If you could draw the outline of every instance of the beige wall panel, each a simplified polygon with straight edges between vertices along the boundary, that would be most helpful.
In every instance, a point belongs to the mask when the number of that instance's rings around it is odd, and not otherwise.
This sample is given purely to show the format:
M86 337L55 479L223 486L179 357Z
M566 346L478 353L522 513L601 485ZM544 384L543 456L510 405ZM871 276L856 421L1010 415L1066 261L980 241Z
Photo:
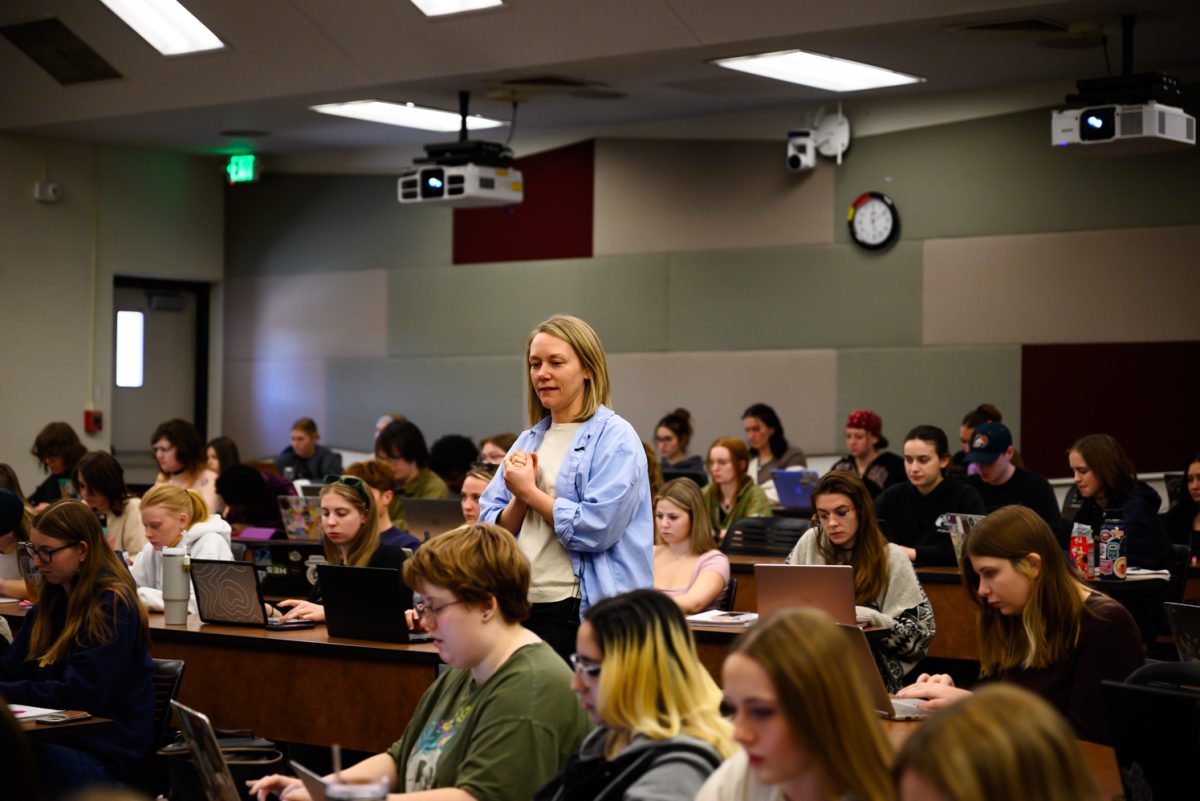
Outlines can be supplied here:
M715 352L610 354L609 358L614 404L618 412L632 423L644 440L651 443L656 422L679 405L691 411L694 430L691 452L703 454L708 445L719 436L742 436L741 413L753 402L764 402L774 407L784 424L786 437L808 453L831 453L836 445L831 433L837 398L837 353L832 350L800 350L792 351L719 351Z
M1200 250L1200 226L928 240L924 243L923 342L928 345L1190 340L1200 338L1200 318L1196 311L1196 300L1200 295L1200 272L1196 268L1196 255Z
M230 360L225 362L224 396L224 434L233 438L238 445L241 457L245 460L276 454L289 444L291 422L302 416L312 417L322 432L327 429L325 396L326 362L320 359L265 359L261 360ZM330 446L338 443L324 442Z
M386 352L386 320L387 278L384 270L350 272L297 274L284 276L238 277L229 279L226 292L225 356L230 360L261 359L346 358L383 357Z
M595 168L594 254L685 251L832 243L834 234L834 168L823 162L813 172L794 174L786 171L784 137L775 142L739 141L597 140Z

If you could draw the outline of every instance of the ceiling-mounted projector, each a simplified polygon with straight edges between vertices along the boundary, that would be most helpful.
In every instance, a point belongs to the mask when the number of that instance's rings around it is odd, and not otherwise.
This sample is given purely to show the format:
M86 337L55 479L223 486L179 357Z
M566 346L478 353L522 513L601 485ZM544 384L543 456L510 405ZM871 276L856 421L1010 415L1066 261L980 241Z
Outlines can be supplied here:
M1178 108L1164 105L1152 101L1143 104L1095 106L1079 109L1052 112L1052 144L1059 146L1085 145L1090 147L1089 152L1101 154L1145 153L1181 149L1196 145L1195 118Z

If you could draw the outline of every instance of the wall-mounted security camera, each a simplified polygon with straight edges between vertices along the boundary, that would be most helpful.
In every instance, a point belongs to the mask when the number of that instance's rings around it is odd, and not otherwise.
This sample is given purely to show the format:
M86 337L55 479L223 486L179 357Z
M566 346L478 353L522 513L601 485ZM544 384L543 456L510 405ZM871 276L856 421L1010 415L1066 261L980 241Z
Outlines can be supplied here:
M816 165L816 152L813 129L801 129L788 132L787 141L787 155L786 160L788 170L792 172L800 172L814 169Z

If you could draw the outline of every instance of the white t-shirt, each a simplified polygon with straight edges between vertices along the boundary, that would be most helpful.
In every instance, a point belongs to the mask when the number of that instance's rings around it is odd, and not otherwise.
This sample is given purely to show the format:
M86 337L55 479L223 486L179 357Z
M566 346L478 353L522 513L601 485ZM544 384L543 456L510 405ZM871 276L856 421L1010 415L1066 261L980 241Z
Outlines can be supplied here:
M529 597L530 603L550 603L580 596L579 584L567 552L556 535L553 525L530 507L525 517L517 540L520 548L531 564L531 586ZM537 487L552 498L556 498L556 480L575 434L582 423L552 423L538 448Z

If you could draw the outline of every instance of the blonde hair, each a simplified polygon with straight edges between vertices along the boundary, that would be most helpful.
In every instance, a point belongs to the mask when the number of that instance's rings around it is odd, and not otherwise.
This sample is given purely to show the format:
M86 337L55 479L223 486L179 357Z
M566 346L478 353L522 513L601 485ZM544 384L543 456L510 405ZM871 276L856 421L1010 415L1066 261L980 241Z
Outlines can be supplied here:
M465 524L423 544L403 565L403 579L408 586L419 591L425 585L431 584L452 591L457 599L469 605L481 605L494 598L501 616L508 624L518 624L528 618L530 611L528 597L531 573L529 562L520 550L513 535L505 529L490 523Z
M914 730L898 754L893 772L898 785L904 772L912 772L934 785L948 801L1017 798L1033 801L1095 801L1099 796L1075 736L1064 719L1045 700L1023 688L1003 683L991 683L961 702L937 713Z
M592 327L580 318L566 315L554 315L536 326L529 334L524 353L529 426L535 425L550 413L539 400L531 378L528 363L529 354L533 339L538 333L546 333L567 343L578 357L585 372L583 395L583 404L576 422L590 419L602 403L612 409L610 387L605 350L598 336Z
M981 675L987 676L1015 669L1038 669L1047 667L1065 658L1078 642L1081 617L1087 610L1084 598L1093 591L1073 576L1049 525L1028 507L1013 505L996 510L974 526L965 542L962 566L964 586L973 603L977 605L979 624L977 629ZM971 561L971 557L990 557L1006 559L1032 585L1024 610L1018 615L1004 615L978 595L980 578ZM1039 555L1040 565L1035 569L1030 554Z
M681 477L672 480L663 485L655 496L655 508L660 500L669 501L690 516L690 529L689 536L692 552L698 555L703 554L717 547L705 501L700 489L696 483L689 478ZM661 539L658 535L656 526L655 541L661 544Z
M583 618L593 629L603 657L598 690L597 713L611 731L605 745L606 756L611 759L637 737L661 740L687 735L712 745L725 759L735 752L731 723L720 715L722 693L699 659L691 633L677 604L662 594L652 590L635 590L601 600L589 608Z
M341 550L330 541L327 537L323 537L323 551L328 562L335 565L366 566L380 545L380 535L378 513L373 494L370 490L370 485L356 476L344 476L360 482L361 489L342 482L330 483L323 486L319 497L323 499L330 494L336 495L351 504L363 518L360 529L349 544L345 559L343 559Z
M828 791L835 796L848 794L864 801L891 799L893 795L890 776L892 753L858 671L850 666L856 663L847 637L826 614L810 608L787 608L772 613L737 639L730 651L755 660L768 675L793 738L832 785Z
M209 518L210 511L203 499L195 490L182 488L172 484L157 484L146 492L141 501L141 509L156 507L164 509L172 514L185 514L189 520L186 529Z

